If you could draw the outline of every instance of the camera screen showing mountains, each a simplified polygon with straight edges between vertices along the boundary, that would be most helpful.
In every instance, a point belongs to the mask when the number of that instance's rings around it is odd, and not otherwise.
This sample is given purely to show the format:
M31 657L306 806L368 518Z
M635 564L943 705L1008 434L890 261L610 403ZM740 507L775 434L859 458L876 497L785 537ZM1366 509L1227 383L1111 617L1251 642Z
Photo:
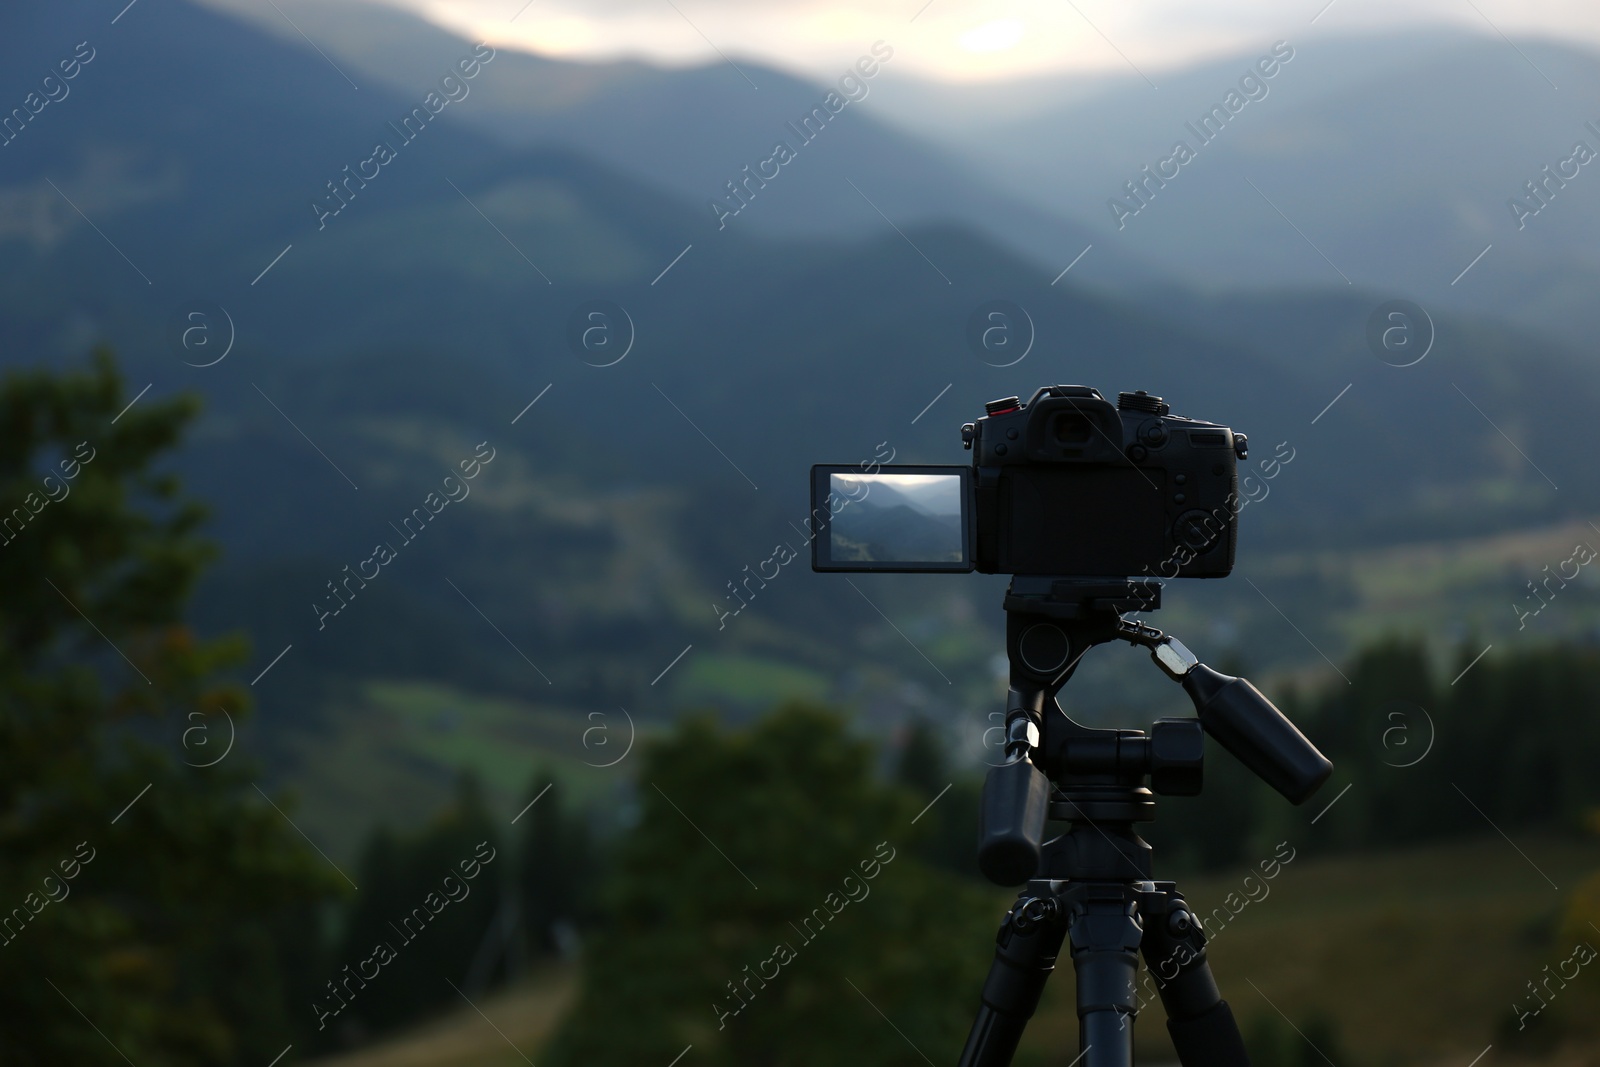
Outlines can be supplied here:
M889 563L960 563L963 559L961 479L958 475L890 474L830 475L830 489L845 501L830 518L832 560Z

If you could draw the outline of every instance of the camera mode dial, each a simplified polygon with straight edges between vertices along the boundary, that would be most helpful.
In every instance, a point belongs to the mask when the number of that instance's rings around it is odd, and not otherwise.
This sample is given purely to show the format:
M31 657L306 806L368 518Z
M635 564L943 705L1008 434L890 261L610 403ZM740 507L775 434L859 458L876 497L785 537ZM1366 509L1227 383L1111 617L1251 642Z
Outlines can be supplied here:
M1131 410L1160 415L1166 415L1170 410L1170 406L1160 396L1154 396L1143 390L1132 392L1119 392L1117 406L1119 410Z

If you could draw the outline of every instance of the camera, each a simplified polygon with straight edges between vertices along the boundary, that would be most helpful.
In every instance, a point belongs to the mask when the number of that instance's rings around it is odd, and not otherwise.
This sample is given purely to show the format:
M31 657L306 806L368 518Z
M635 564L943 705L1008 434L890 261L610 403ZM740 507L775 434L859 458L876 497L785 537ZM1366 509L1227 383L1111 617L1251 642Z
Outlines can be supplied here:
M1087 386L1058 385L1040 388L1025 402L1015 396L989 402L984 416L962 427L963 444L974 453L971 466L821 465L812 468L813 569L820 571L953 571L1105 578L1224 577L1234 564L1239 499L1237 463L1247 457L1247 436L1220 424L1172 415L1165 400L1144 391L1120 393L1115 405Z
M818 465L812 468L812 568L825 571L977 571L1011 574L1004 599L1007 673L1003 762L991 765L982 789L978 869L997 884L1024 886L1002 926L960 1067L1009 1065L1057 960L1069 952L1077 975L1079 1046L1097 1067L1132 1064L1138 954L1160 979L1173 1043L1184 1065L1249 1063L1237 1026L1210 973L1203 932L1173 882L1154 880L1151 848L1136 827L1154 818L1155 794L1199 794L1207 734L1291 802L1301 804L1326 782L1334 767L1256 687L1206 666L1175 637L1126 614L1158 610L1162 577L1226 577L1234 565L1239 507L1237 463L1247 457L1248 439L1224 425L1172 415L1167 402L1144 391L1119 393L1114 405L1092 387L1057 385L987 403L984 416L961 427L971 466ZM1184 688L1196 717L1158 720L1149 730L1086 727L1069 716L1056 697L1089 649L1117 640L1145 648L1161 671Z

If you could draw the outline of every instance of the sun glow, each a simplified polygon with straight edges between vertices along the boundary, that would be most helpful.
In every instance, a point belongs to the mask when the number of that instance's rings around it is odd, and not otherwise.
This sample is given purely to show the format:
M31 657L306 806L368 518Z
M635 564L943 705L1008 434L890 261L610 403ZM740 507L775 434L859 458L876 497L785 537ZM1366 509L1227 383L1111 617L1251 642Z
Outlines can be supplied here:
M972 29L960 38L960 46L967 51L977 53L986 53L1006 51L1016 46L1023 38L1024 26L1020 21L1013 19L1003 19L989 22Z

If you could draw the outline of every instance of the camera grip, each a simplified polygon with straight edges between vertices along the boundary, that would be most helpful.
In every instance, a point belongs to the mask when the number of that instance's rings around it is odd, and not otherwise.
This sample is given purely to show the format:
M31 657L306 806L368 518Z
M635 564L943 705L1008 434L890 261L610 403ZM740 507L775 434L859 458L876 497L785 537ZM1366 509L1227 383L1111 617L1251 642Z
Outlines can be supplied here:
M1248 680L1227 676L1199 663L1184 678L1182 684L1194 702L1204 729L1249 769L1296 806L1314 794L1332 773L1333 764Z
M990 769L984 784L981 808L981 826L978 856L979 869L991 882L1006 886L1021 885L1030 879L1038 869L1051 789L1049 778L1024 757Z

